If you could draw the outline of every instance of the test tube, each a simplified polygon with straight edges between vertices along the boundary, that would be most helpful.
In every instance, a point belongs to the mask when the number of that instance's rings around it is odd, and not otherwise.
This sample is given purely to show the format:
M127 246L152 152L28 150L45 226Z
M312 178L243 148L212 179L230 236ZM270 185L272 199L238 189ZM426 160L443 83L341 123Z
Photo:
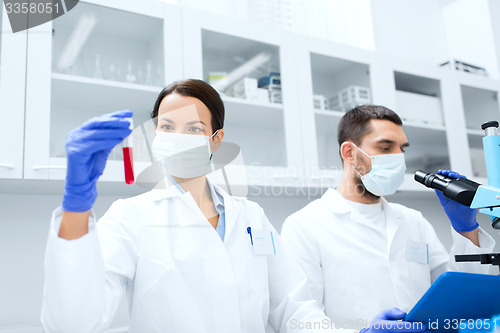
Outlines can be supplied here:
M123 153L124 172L125 178L125 183L130 185L134 183L133 160L133 154L131 140L130 136L126 138L125 137L123 144L123 149L122 147ZM129 119L130 123L130 129L133 130L133 119L131 118Z

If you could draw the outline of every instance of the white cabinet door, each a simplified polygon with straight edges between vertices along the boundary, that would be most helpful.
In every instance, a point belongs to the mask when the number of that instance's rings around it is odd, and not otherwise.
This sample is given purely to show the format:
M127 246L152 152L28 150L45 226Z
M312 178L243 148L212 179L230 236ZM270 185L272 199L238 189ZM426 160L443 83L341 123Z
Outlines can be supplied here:
M299 94L295 55L296 49L295 36L284 31L192 10L186 9L183 12L184 77L202 79L213 85L221 94L226 110L225 125L225 141L237 144L241 149L241 154L248 173L249 183L257 185L297 185L303 163L303 145L301 141L299 107Z
M30 30L28 34L28 57L25 154L24 177L30 179L64 179L66 172L65 140L67 133L91 118L115 111L126 109L134 111L134 123L136 127L149 120L149 114L159 93L166 83L182 77L182 62L180 9L157 1L150 1L146 4L133 1L94 1L80 2L75 8L58 19ZM103 175L100 179L106 181L124 181L121 146L117 146L111 153ZM134 165L138 171L146 166L139 162Z
M302 129L302 145L307 149L304 149L308 182L309 186L322 188L335 186L339 181L342 168L337 139L337 130L340 120L347 110L355 106L353 103L362 104L372 103L373 80L371 76L372 69L375 65L375 54L371 52L335 43L308 37L298 37L296 41L297 67L300 86L300 110ZM343 101L341 92L350 88L355 89L363 89L366 94L363 100L348 98Z
M14 33L13 34L3 4L0 9L0 15L1 19L0 24L1 28L0 45L0 178L22 178L23 148L25 103L26 48L26 31Z

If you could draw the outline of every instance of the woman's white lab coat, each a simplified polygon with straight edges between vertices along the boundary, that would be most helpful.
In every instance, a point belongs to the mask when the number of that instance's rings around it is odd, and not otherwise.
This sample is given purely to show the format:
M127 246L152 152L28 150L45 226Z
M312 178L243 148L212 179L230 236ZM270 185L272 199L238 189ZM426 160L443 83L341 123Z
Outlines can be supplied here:
M454 259L455 254L491 252L495 243L487 233L480 229L479 234L480 248L458 233L453 232L454 243L449 254L439 240L433 228L420 212L382 199L382 206L385 213L385 223L374 226L361 219L342 195L333 189L329 189L323 196L287 218L282 229L282 242L292 250L302 268L306 271L313 296L324 309L325 313L337 323L360 329L376 315L385 309L396 306L407 312L411 309L430 286L432 281L446 270L457 270L478 273L487 273L489 267L476 263L467 263L455 264Z
M127 291L130 319L130 332L208 332L249 333L264 332L268 320L276 331L289 332L289 321L322 320L327 319L310 296L306 276L296 273L301 270L281 246L279 236L257 204L243 199L231 197L216 186L216 191L224 196L226 231L223 242L199 209L189 192L182 194L175 186L166 190L154 190L132 198L116 201L96 224L92 215L89 224L89 233L78 239L68 241L57 236L61 217L61 209L54 211L49 234L45 262L45 281L42 320L46 332L98 332L108 327L120 302L124 290ZM249 226L253 231L262 230L272 231L277 255L255 255L247 229Z

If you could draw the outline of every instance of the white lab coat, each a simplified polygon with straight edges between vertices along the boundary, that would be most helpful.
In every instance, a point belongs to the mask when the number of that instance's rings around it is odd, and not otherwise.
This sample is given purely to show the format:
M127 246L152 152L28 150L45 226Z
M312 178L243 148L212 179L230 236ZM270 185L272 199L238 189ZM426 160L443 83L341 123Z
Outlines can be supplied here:
M166 190L154 190L132 198L116 201L96 225L93 214L89 223L89 233L78 239L68 241L57 236L61 217L60 207L53 214L46 251L44 296L42 310L42 323L46 332L100 332L109 326L125 289L127 291L130 320L130 332L202 332L250 333L264 332L268 321L276 331L290 332L289 321L319 321L328 319L311 298L305 275L295 274L300 268L281 246L279 236L257 204L243 199L232 197L216 186L216 191L223 195L225 207L226 231L223 243L214 229L203 215L189 192L183 194L174 186ZM249 225L254 230L273 230L277 255L254 255L247 229ZM292 328L306 327L295 324Z
M454 254L491 252L495 243L487 233L480 229L479 233L480 249L464 237L453 231L453 245L449 256L429 222L417 211L398 204L389 203L382 197L382 206L386 216L386 230L376 230L371 226L356 219L350 205L342 195L333 189L328 189L323 196L287 218L282 229L282 242L292 250L308 277L309 285L314 297L320 305L324 306L325 314L338 323L359 329L365 326L372 318L383 310L395 306L407 312L412 308L439 274L447 270L458 270L479 273L487 273L489 267L475 263L465 263L458 266L454 261ZM428 265L407 260L408 245L428 244Z

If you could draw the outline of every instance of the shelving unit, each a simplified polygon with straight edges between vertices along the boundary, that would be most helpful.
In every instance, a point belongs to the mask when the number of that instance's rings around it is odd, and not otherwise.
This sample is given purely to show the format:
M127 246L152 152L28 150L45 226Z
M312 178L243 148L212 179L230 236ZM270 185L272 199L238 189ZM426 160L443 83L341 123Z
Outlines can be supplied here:
M324 96L326 100L329 100L341 91L349 86L359 86L371 89L371 84L368 64L313 52L310 52L309 57L310 61L312 88L313 95L320 95ZM338 123L346 111L328 102L328 110L315 109L314 112L318 165L319 169L325 168L338 171L342 169L341 159L338 152L337 133ZM313 175L319 172L313 171L312 179L325 178L326 175L321 176Z
M199 78L209 81L219 74L227 79L218 83L210 82L220 92L225 104L226 116L224 128L226 141L236 143L240 148L245 165L250 166L247 171L247 178L257 183L259 175L265 178L274 171L297 167L303 164L302 155L298 150L301 144L299 117L297 108L299 97L296 93L296 88L294 68L293 41L292 36L279 30L250 24L246 25L236 20L216 16L193 10L184 10L183 15L183 48L185 56L184 69L184 77ZM256 88L255 83L244 86L244 94L240 89L234 89L234 84L245 78L257 80L273 73L279 73L281 86L281 100L258 98L246 93ZM268 181L264 179L261 183L274 183L271 175ZM235 90L241 91L235 94Z
M52 62L52 72L57 73L70 74L78 76L122 82L161 86L164 84L163 19L133 13L88 3L80 3L77 10L73 11L54 21L53 25Z
M403 121L405 130L410 146L407 150L406 154L407 173L413 173L419 169L431 172L437 171L437 169L447 169L451 168L449 157L445 123L441 98L441 83L438 78L421 76L401 71L394 71L394 75L396 104L396 111Z
M64 144L66 133L91 117L122 109L133 109L135 125L148 122L149 113L159 92L166 83L188 77L209 80L212 72L232 73L244 64L254 64L249 68L239 76L257 79L273 72L281 73L282 103L252 100L228 95L229 91L220 89L226 107L225 140L240 145L242 157L249 169L248 178L255 184L320 187L335 182L340 174L342 163L338 155L337 128L344 111L340 107L314 108L313 95L323 95L327 99L349 86L359 86L371 89L372 103L392 107L404 120L404 128L411 145L406 154L409 175L417 169L453 168L462 157L459 152L461 141L449 133L462 130L460 121L452 122L459 110L451 101L456 99L455 84L462 95L466 131L463 142L468 139L475 164L475 149L480 149L480 131L473 122L483 117L495 119L498 114L498 81L380 55L374 52L260 26L158 2L151 2L146 9L128 2L95 0L79 3L79 8L58 19L31 30L28 45L26 92L26 117L18 122L26 131L23 147L14 149L20 153L21 168L16 177L30 179L63 179L66 165ZM113 152L102 180L121 181L121 154L118 147ZM0 71L4 69L6 34L2 34L0 41ZM256 62L251 60L263 53L265 61ZM72 34L77 31L87 38L73 38ZM149 156L143 155L138 161L148 163ZM0 86L2 92L4 79L2 73ZM73 56L67 49L78 50ZM485 105L477 111L479 101ZM482 177L483 171L473 173ZM6 177L0 168L0 176ZM404 189L414 190L411 185Z
M481 124L490 120L498 120L500 116L500 105L498 99L498 90L496 91L488 90L465 85L461 85L462 98L466 122L467 130L481 131Z
M0 178L19 179L23 178L23 152L24 130L25 88L26 64L26 48L27 34L25 30L14 34L11 29L9 21L3 5L0 8L0 119L0 150L1 154L0 159Z
M26 126L28 133L37 129L37 137L27 135L25 149L24 179L65 179L65 140L67 133L91 118L119 110L134 110L134 123L136 128L149 120L149 116L158 95L165 83L181 77L182 67L177 65L182 60L182 53L177 46L166 52L166 43L178 44L179 37L164 33L180 25L180 8L152 1L145 9L128 2L92 0L78 3L78 8L55 20L30 30L31 35L29 40L27 89ZM123 181L122 145L118 145L111 153L103 175L100 179L104 181ZM142 140L135 140L141 142L140 150L134 148L134 167L137 173L149 165L150 157ZM173 65L167 68L165 62ZM33 119L38 118L38 123Z
M339 149L337 139L337 129L341 118L345 113L341 111L333 111L315 110L315 116L316 136L318 153L318 164L320 168L324 168L336 170L341 170L342 164L338 151Z
M498 90L494 90L475 87L461 84L461 90L462 100L467 130L467 136L468 140L472 166L473 176L478 177L487 177L482 139L484 132L481 128L481 124L487 121L500 119L500 105L498 99Z

